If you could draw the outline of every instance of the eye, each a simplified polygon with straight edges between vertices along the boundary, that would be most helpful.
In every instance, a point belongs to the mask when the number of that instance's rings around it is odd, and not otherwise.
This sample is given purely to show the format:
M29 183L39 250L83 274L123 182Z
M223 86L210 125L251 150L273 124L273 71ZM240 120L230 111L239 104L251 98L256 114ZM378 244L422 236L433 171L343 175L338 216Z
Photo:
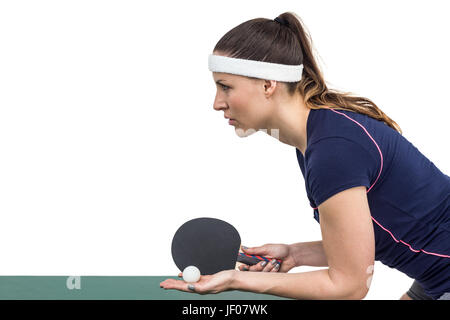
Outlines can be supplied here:
M220 85L224 91L226 91L230 88L228 86L221 84Z

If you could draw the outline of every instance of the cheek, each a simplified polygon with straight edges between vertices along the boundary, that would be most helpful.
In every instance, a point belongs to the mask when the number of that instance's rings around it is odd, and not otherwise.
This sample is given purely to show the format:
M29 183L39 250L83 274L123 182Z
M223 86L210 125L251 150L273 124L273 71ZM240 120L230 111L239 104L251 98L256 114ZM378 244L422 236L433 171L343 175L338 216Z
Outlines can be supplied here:
M242 115L246 113L246 99L240 95L237 94L230 97L229 101L230 105L232 108L232 115L237 117L238 115Z
M258 93L251 91L242 91L238 92L234 92L234 94L229 96L229 103L231 107L231 115L235 117L238 121L241 127L247 127L256 129L260 129L264 124L266 120L267 113L265 109L264 101L260 101L257 99Z
M249 120L255 116L255 101L255 97L254 93L248 90L240 90L239 92L237 91L233 92L233 95L230 95L229 100L231 107L232 105L232 112L230 113L238 118L241 117L245 119Z

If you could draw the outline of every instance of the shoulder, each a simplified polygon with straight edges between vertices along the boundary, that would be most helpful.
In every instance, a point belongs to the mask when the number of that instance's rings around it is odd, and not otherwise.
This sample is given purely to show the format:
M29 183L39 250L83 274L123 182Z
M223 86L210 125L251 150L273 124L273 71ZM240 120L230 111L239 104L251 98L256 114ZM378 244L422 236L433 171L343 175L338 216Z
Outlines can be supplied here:
M316 205L320 204L334 194L352 187L359 186L364 186L368 188L372 185L372 181L375 181L379 166L378 161L373 157L371 153L358 143L350 139L339 137L328 137L320 140L311 145L306 151L305 156L305 179Z
M351 137L343 136L330 136L328 137L322 137L321 139L317 140L309 145L305 153L305 160L312 165L316 163L331 162L337 163L342 162L347 162L353 163L357 160L363 160L368 162L366 163L379 162L368 147L365 145L361 144L361 142Z
M376 161L380 162L380 151L381 145L379 141L385 142L393 139L388 136L389 132L386 132L386 128L393 130L381 122L366 115L346 110L337 110L329 108L322 109L315 110L308 129L307 144L307 151L317 150L323 148L327 149L330 144L332 148L334 143L340 143L336 147L352 149L351 145L358 145L369 153Z
M363 144L368 144L370 141L369 136L373 134L373 132L379 130L379 121L376 120L364 114L357 113L352 111L335 109L325 107L322 109L315 109L312 113L311 119L308 130L308 145L316 143L316 142L325 138L336 137L346 138Z

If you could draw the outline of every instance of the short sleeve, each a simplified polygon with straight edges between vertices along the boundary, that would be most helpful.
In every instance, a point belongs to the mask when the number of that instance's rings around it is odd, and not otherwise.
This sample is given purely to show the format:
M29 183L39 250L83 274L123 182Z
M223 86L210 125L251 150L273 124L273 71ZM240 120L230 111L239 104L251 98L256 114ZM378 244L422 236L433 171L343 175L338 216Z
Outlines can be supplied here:
M306 151L305 157L306 169L306 181L314 201L317 206L332 196L344 190L358 186L364 186L369 189L379 167L379 161L365 148L356 142L342 137L328 137L320 140L310 145Z

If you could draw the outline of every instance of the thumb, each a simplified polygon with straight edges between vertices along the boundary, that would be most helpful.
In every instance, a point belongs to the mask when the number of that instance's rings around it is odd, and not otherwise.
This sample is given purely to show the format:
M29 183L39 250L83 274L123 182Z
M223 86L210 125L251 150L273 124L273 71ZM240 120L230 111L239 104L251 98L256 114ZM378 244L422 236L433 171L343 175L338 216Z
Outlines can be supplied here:
M263 246L253 247L248 247L250 248L243 246L241 247L244 252L245 253L255 255L268 255L267 248L264 244Z

